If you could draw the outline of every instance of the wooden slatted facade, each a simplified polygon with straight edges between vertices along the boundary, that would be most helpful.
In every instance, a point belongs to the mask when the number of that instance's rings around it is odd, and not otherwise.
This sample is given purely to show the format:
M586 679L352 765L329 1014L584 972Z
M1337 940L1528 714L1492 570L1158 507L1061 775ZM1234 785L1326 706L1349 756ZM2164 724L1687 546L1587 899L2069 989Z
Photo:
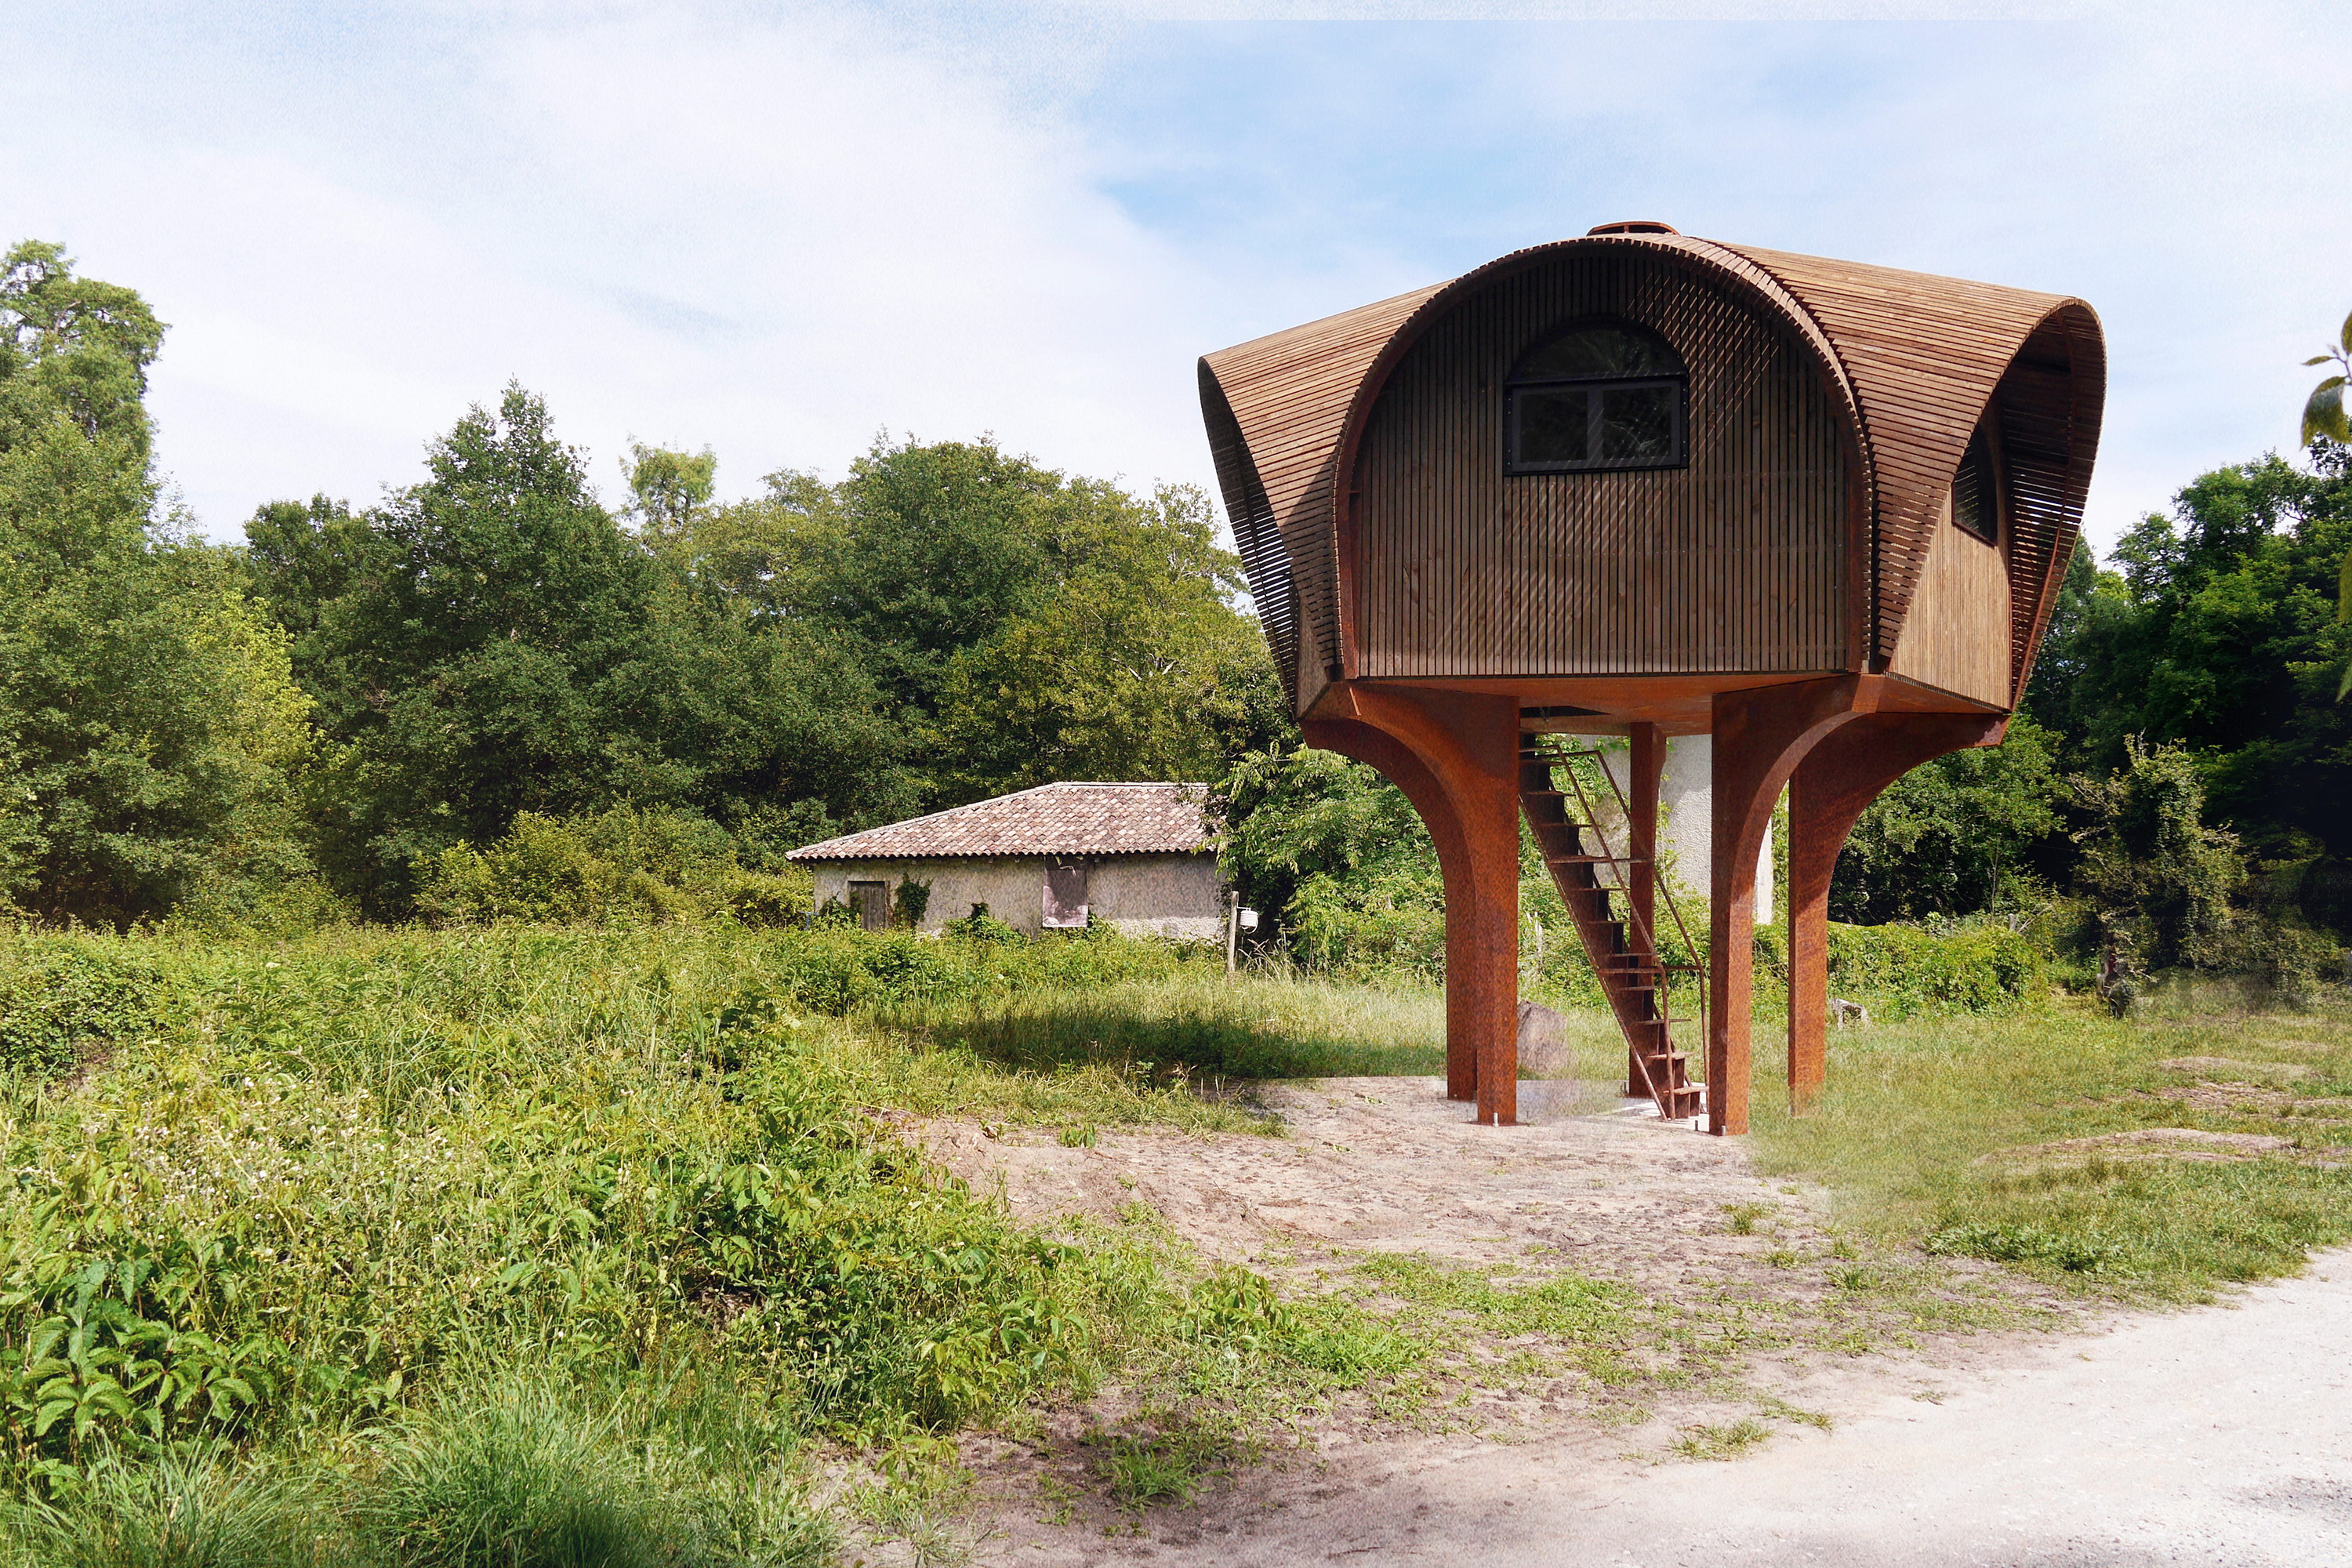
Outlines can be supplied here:
M1458 279L1222 351L1201 362L1202 401L1223 495L1277 661L1303 713L1333 679L1892 670L1961 457L1980 420L1999 435L2010 689L1990 706L2013 706L2072 550L2097 438L2105 365L2096 317L2079 300L1656 233L1599 235L1520 251ZM1621 310L1675 341L1693 374L1692 465L1679 487L1657 474L1499 475L1502 366L1526 338L1586 309ZM1742 449L1736 431L1741 399L1771 429ZM1824 540L1830 510L1843 518L1842 542Z
M1533 831L1627 1039L1630 1085L1647 1085L1664 1117L1688 1113L1693 1027L1705 1034L1706 1124L1717 1133L1747 1129L1756 866L1778 799L1790 798L1789 1089L1801 1107L1823 1081L1829 879L1846 831L1885 784L1932 756L1999 741L2028 674L2075 538L2098 434L2105 363L2096 317L2073 299L1683 237L1661 224L1626 224L1508 256L1454 280L1206 356L1200 386L1220 481L1267 634L1307 741L1379 766L1412 801L1436 847L1447 905L1448 1091L1492 1123L1517 1118L1514 1020L1521 824ZM1636 798L1654 813L1666 734L1712 733L1706 977L1694 1015L1661 1001L1675 979L1654 926L1660 879L1654 852L1612 849L1580 785L1578 813L1541 731L1626 733ZM1513 366L1563 329L1614 323L1520 395L1548 420L1542 451L1507 456ZM1612 398L1664 432L1612 452L1601 436Z
M1434 320L1390 373L1357 448L1348 550L1361 677L1838 671L1849 664L1845 557L1850 489L1836 402L1794 335L1709 268L1622 245L1572 251L1517 270ZM1675 349L1689 371L1686 468L1504 475L1502 386L1516 359L1560 323L1591 317L1646 326Z

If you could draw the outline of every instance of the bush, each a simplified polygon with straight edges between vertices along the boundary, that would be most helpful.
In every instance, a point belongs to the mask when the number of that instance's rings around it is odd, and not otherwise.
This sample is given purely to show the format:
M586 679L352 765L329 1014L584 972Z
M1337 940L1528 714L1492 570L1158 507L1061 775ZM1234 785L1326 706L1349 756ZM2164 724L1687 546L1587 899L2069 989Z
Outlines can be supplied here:
M31 1568L325 1568L334 1559L316 1550L314 1500L298 1487L263 1473L234 1471L215 1445L202 1445L135 1463L118 1457L93 1468L92 1475L66 1505L30 1503L17 1511L13 1532L16 1556L0 1558Z
M0 1069L47 1075L69 1070L82 1052L101 1049L121 1040L141 1038L158 1028L156 1000L163 981L157 972L99 941L38 941L14 952L0 952Z
M723 1556L710 1524L670 1499L641 1459L622 1449L609 1419L591 1418L543 1391L520 1389L481 1405L466 1400L435 1406L404 1423L379 1444L375 1471L358 1488L351 1513L359 1532L386 1562L406 1568L696 1568Z
M730 916L749 924L782 924L797 918L807 907L813 886L806 871L749 871L738 863L729 837L717 825L693 815L623 806L593 816L561 820L523 812L505 837L485 848L460 843L422 864L416 904L428 918L444 923L507 921L546 922L634 921L661 923Z
M1833 992L1859 993L1880 1000L1889 1016L1938 1013L1986 1013L2014 1005L2027 995L2042 973L2041 958L2024 935L1995 923L1964 925L1939 934L1911 925L1856 926L1829 923L1829 975Z

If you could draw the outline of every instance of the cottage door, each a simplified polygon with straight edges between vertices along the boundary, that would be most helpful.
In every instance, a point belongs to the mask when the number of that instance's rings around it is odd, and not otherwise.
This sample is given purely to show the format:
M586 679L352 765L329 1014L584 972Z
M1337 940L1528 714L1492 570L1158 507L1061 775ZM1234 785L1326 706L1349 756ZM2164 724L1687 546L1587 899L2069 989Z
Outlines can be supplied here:
M879 881L851 881L848 885L848 903L865 930L877 931L888 929L890 922L886 884Z
M1043 925L1049 929L1084 928L1088 922L1088 883L1087 865L1080 863L1049 865L1045 872Z

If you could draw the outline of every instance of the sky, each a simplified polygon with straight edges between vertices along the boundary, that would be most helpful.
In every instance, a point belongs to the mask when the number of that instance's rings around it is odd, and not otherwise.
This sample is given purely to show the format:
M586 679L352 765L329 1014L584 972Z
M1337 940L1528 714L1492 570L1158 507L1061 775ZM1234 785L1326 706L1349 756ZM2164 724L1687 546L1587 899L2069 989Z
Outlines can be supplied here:
M421 477L425 445L514 378L541 395L613 502L631 441L716 451L722 495L746 495L783 467L837 476L877 439L993 437L1052 467L1129 482L1213 484L1192 371L1200 353L1457 274L1505 252L1622 218L1661 218L1691 234L2081 296L2109 333L2110 402L2086 527L2102 546L2202 470L2292 447L2313 355L2352 310L2352 19L2344 6L2110 5L1467 4L656 5L10 0L9 158L0 162L0 237L62 240L89 274L141 289L172 328L152 381L160 460L204 533L230 541L259 503L321 492L362 505Z

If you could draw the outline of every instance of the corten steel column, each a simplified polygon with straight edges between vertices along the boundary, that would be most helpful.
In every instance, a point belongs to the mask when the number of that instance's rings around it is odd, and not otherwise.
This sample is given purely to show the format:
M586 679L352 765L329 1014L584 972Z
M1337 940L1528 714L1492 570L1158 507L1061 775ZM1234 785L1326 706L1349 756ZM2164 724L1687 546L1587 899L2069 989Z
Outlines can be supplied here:
M1707 1033L1707 1103L1711 1133L1746 1133L1748 1123L1750 1017L1753 974L1753 916L1757 863L1778 795L1807 752L1829 732L1875 705L1878 682L1874 677L1843 677L1718 694L1714 698L1709 965L1712 994Z
M1506 1126L1516 1122L1519 719L1517 700L1507 698L1347 686L1334 689L1301 725L1307 742L1372 764L1397 784L1417 809L1437 848L1444 879L1446 914L1447 1091L1450 1098L1476 1100L1476 1121Z
M1839 853L1858 816L1893 782L1928 760L1955 751L2000 743L2007 717L1992 715L1875 713L1863 716L1832 731L1803 757L1790 784L1788 1079L1791 1111L1811 1110L1826 1081L1826 902Z
M1635 722L1630 728L1627 854L1630 863L1624 868L1628 903L1634 929L1647 938L1654 956L1663 955L1655 921L1657 878L1656 852L1660 788L1665 749L1664 731L1655 723ZM1638 1064L1638 1054L1629 1044L1626 1093L1630 1098L1649 1092ZM1658 1014L1664 1016L1664 993L1659 994Z

